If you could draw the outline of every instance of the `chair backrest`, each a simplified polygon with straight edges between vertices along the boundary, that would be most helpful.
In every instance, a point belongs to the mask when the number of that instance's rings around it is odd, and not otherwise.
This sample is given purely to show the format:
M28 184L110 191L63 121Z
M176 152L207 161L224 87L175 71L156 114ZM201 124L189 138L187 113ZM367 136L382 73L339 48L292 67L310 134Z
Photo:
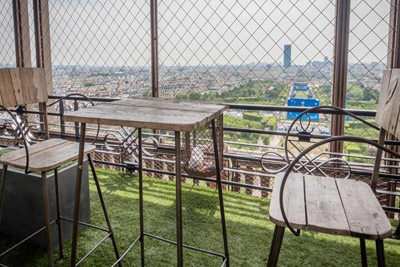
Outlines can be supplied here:
M386 136L386 132L394 136L398 139L400 139L400 128L399 124L400 104L400 85L399 81L400 77L400 69L389 69L384 71L381 86L380 95L378 103L376 118L376 122L381 128L379 136L378 144L383 146ZM382 149L378 149L377 151L375 163L371 183L371 188L375 191L376 189L377 181L379 177L380 168L382 157Z
M399 121L400 107L400 69L390 69L384 71L381 88L377 111L376 119L376 123L382 128L400 140L400 125Z
M6 107L14 107L14 106L48 102L48 97L45 76L45 72L44 68L6 68L4 69L0 69L0 104Z
M11 111L8 109L9 107L22 106L39 103L43 113L41 117L43 124L43 129L47 140L49 137L46 103L48 99L47 89L45 75L45 68L4 68L0 70L0 104L1 108L10 114L15 127L13 127L16 132L19 139L23 139L25 145L30 144L30 136L29 127L24 120L16 116L11 115Z

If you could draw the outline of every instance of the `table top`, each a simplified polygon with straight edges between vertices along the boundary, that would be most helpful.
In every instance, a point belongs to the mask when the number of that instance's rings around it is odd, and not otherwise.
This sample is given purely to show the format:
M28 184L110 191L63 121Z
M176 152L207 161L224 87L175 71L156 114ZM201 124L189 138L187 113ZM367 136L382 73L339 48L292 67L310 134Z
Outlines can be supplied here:
M171 99L138 97L133 99L115 101L80 110L67 113L63 116L65 121L118 126L128 126L138 128L142 128L162 130L181 131L187 132L203 126L212 120L220 116L229 106L225 104L214 103L193 101L183 101Z
M386 215L371 189L369 185L363 182L347 179L339 179L299 174L294 173L289 175L286 183L283 197L283 201L287 218L294 228L302 230L309 230L333 234L347 235L369 239L382 239L391 236L391 225ZM284 173L280 173L275 179L274 188L270 208L270 219L276 224L280 226L286 226L281 212L279 200L280 188L281 183Z

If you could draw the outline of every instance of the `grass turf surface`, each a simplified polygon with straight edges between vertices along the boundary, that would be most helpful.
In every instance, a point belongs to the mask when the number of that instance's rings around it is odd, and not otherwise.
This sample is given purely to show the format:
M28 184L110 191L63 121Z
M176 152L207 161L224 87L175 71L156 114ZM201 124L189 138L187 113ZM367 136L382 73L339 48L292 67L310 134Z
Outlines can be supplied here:
M267 259L275 225L268 220L269 200L226 191L224 195L231 266L266 266ZM359 240L355 238L329 235L311 232L302 232L301 237L296 237L286 230L278 266L360 266ZM191 245L222 253L223 248L217 190L189 184L183 184L183 208L184 244ZM101 169L97 169L102 188L121 254L138 235L139 229L138 181L137 176ZM144 209L145 231L173 240L175 239L175 182L145 177L144 182ZM176 266L176 251L175 246L145 237L146 266ZM22 246L0 261L11 266L47 266L46 251L27 244ZM80 266L110 266L115 259L109 239ZM185 249L184 254L185 266L220 266L221 258ZM91 229L86 229L80 232L78 245L79 259L95 244L104 236L104 232ZM400 266L400 240L385 239L385 252L387 266ZM92 224L106 226L98 199L93 180L90 179ZM139 242L123 261L123 266L140 266L140 245ZM69 266L71 240L65 243L65 260L57 261L58 250L54 250L54 258L57 266ZM376 266L375 242L367 240L367 253L370 266ZM1 252L17 240L2 236L0 244Z

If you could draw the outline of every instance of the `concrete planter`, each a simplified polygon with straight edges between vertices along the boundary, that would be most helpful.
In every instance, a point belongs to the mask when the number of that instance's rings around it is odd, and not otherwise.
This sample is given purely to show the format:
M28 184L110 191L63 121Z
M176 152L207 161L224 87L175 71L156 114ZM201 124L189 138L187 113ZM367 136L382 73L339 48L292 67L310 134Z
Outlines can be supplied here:
M37 174L26 174L22 171L9 167L7 172L2 219L0 223L0 233L5 235L12 236L22 239L28 236L44 226L42 187L41 176ZM59 178L60 200L61 216L73 219L74 202L76 181L77 163L59 170ZM81 198L80 221L90 223L90 202L88 172L88 162L86 160L84 166ZM49 172L47 176L47 182L49 197L50 221L56 220L56 201L54 173ZM72 223L64 220L61 223L62 227L63 241L69 240L72 236ZM44 248L46 247L45 233L43 231L27 241ZM52 244L53 248L58 247L58 235L57 226L54 222L52 226Z

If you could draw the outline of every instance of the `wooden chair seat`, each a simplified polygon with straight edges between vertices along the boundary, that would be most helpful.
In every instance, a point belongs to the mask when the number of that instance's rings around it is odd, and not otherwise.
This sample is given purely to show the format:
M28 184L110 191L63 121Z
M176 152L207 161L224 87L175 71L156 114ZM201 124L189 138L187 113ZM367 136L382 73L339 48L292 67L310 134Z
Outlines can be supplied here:
M337 179L329 177L323 177L291 173L288 178L285 186L283 203L288 221L296 228L302 230L309 230L331 234L335 234L351 236L367 239L381 240L392 235L391 225L387 217L369 185L363 182L346 179ZM286 227L281 211L279 201L280 187L284 173L280 173L276 177L270 208L270 218L276 225Z
M79 147L79 143L61 139L51 139L35 144L29 147L29 171L36 172L50 171L66 163L76 160L78 157ZM10 152L0 157L0 163L18 168L24 169L26 165L26 156L25 149L18 149L18 150ZM97 148L93 145L85 144L85 155L94 151Z

